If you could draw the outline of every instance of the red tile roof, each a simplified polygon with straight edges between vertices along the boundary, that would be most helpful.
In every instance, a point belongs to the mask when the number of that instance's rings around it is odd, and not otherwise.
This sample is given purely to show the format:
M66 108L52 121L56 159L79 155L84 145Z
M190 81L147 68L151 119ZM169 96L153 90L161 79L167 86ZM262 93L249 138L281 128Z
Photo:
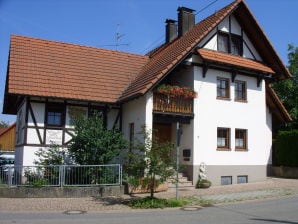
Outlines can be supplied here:
M262 72L274 74L275 72L269 67L260 62L250 59L239 56L233 55L226 53L204 49L202 48L203 49L198 49L197 51L203 59L204 60L223 64L230 65L251 70L260 71Z
M209 52L202 49L198 51L204 59L215 61L214 54L217 62L224 63L270 73L274 73L281 78L292 76L282 63L269 41L259 26L243 0L235 0L235 1L198 23L189 31L182 36L156 49L144 56L108 50L63 43L18 36L12 36L11 41L8 77L4 102L4 111L11 113L17 112L11 103L16 95L26 95L63 98L112 103L128 100L146 93L155 86L180 63L195 50L199 43L225 18L232 13L237 18L249 37L257 48L267 65L247 59L225 54L213 52L212 57ZM275 96L268 99L275 99Z
M12 36L11 39L10 51L9 68L8 93L13 94L50 97L56 97L70 99L77 99L90 101L111 102L116 102L125 88L138 73L148 60L148 56L144 56L121 52L76 45L32 38L19 36Z

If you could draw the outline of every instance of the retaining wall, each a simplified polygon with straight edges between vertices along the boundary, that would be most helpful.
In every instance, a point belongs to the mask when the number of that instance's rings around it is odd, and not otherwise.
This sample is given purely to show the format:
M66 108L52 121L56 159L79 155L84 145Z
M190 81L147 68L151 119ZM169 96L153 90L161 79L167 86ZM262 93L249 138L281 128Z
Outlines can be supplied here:
M42 187L38 188L30 187L20 187L4 188L0 188L0 197L5 198L68 198L91 197L102 197L115 196L119 196L124 194L124 186L98 186L96 187Z

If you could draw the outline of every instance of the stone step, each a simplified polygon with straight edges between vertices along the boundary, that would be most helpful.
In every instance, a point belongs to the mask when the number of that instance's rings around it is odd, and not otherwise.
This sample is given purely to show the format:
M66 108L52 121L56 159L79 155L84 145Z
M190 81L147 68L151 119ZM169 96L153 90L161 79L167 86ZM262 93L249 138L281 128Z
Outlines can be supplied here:
M189 181L187 177L182 173L178 173L178 182L179 188L189 187L193 187L192 181ZM168 182L168 187L171 188L176 188L176 184L175 179L176 181L176 176L174 177L169 179Z
M194 187L194 186L191 181L187 181L189 182L184 182L180 183L179 181L178 187L181 188L190 187ZM176 188L176 184L174 183L168 183L168 188Z

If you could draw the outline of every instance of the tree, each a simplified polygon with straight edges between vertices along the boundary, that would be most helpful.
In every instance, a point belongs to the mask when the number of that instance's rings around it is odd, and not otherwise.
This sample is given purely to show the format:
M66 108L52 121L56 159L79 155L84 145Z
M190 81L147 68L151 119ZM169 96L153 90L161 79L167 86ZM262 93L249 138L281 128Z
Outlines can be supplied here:
M122 149L126 147L126 142L123 138L122 133L116 130L109 130L104 126L103 121L100 115L95 114L88 118L81 116L74 118L74 129L75 133L68 148L70 154L75 161L77 163L81 165L98 165L107 164L117 157L118 157Z
M141 140L135 143L132 151L128 153L128 159L125 165L126 172L130 175L139 180L142 179L144 184L148 184L150 189L150 197L154 199L154 191L158 184L164 182L175 174L175 167L174 159L172 153L173 148L173 144L169 142L160 142L157 135L156 131L153 131L151 138L150 132L144 126L141 136Z
M8 127L9 123L5 121L0 121L0 128L3 128Z
M273 87L277 94L280 98L289 112L292 118L293 118L293 122L288 125L289 129L293 129L298 128L298 47L294 47L296 46L290 44L288 47L288 56L289 64L288 68L293 77L290 79L283 80L274 84Z

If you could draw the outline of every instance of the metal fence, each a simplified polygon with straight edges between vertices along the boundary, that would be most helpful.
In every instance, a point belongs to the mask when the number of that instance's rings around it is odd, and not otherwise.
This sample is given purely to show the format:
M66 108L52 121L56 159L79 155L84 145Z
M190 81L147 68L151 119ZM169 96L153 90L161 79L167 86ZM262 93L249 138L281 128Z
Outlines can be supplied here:
M122 166L119 164L115 164L111 165L68 165L46 166L0 166L0 185L10 186L36 186L34 187L43 186L84 186L107 185L122 185Z

